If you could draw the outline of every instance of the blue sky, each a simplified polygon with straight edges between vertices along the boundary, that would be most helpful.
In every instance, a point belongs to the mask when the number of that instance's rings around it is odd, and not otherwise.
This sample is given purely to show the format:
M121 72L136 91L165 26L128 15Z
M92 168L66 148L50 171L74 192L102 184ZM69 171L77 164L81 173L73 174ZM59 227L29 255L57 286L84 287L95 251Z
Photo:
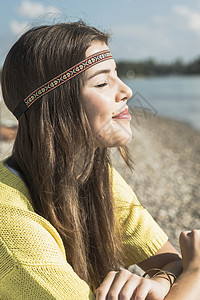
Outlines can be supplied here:
M181 58L185 61L189 61L200 56L200 0L185 1L173 0L162 1L154 0L103 0L99 1L83 0L59 0L55 1L49 0L9 0L1 2L0 17L0 64L1 66L9 49L27 26L35 26L48 23L52 24L56 22L74 21L81 18L86 21L91 25L97 26L98 28L107 30L112 33L112 39L110 46L112 53L116 60L122 59L126 60L130 59L134 60L150 58L153 58L159 61L172 61L177 58Z

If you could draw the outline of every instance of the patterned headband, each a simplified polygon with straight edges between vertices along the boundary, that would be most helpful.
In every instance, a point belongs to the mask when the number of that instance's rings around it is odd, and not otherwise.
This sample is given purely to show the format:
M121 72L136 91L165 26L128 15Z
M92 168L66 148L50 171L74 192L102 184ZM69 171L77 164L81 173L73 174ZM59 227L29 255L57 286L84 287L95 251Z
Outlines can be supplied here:
M103 61L110 59L112 59L112 56L109 50L105 50L96 53L88 57L84 60L72 67L62 73L46 83L41 86L35 90L22 101L16 107L13 112L14 116L18 119L34 102L46 94L50 92L67 81L83 72L93 66Z

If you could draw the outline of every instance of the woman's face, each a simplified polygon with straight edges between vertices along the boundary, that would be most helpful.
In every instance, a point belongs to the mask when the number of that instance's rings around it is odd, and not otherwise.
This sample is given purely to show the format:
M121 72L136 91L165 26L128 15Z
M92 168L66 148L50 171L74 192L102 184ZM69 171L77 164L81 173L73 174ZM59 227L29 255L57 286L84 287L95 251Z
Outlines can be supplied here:
M96 147L114 147L126 145L131 140L132 136L130 125L130 120L131 118L127 111L122 115L117 118L115 118L119 113L128 108L126 104L128 99L133 95L131 89L120 80L117 75L115 62L113 59L109 59L94 66L87 70L84 75L84 81L82 89L82 100L94 137ZM107 50L108 46L100 41L96 41L86 50L86 57L87 57L103 50Z

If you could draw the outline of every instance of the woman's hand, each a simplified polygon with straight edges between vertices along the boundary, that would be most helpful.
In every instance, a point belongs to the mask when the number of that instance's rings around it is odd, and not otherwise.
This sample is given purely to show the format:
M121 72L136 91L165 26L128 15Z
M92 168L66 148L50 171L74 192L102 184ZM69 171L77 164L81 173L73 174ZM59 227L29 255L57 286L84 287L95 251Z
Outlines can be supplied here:
M147 279L132 273L125 269L124 269L119 272L112 271L108 273L108 274L100 286L96 291L96 299L99 300L124 299L129 300L127 299L141 300L145 299L146 300L161 300L165 297L168 292L170 287L169 283L166 279L158 278Z
M183 272L175 283L172 287L169 293L165 299L168 300L175 300L173 299L181 300L196 299L200 299L199 294L200 296L200 230L194 230L190 231L185 231L180 234L179 241L182 255L183 259Z
M193 230L191 231L185 231L180 234L179 241L182 255L183 259L183 268L184 270L188 268L195 270L199 269L200 271L200 230Z

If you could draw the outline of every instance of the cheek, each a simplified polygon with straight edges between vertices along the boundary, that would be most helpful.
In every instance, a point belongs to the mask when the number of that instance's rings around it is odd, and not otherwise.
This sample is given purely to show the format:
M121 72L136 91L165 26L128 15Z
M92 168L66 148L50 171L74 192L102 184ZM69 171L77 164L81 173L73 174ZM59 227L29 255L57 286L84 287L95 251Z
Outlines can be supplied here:
M96 128L96 129L100 126L102 126L102 123L106 121L111 120L112 116L112 110L108 101L105 100L107 99L101 99L103 98L96 96L95 98L93 95L92 99L90 98L84 98L83 105L91 127L94 129Z
M89 120L90 121L91 121L98 117L100 107L99 107L98 103L92 102L91 103L88 99L88 102L84 106L87 116Z

